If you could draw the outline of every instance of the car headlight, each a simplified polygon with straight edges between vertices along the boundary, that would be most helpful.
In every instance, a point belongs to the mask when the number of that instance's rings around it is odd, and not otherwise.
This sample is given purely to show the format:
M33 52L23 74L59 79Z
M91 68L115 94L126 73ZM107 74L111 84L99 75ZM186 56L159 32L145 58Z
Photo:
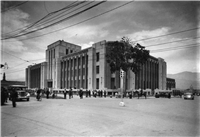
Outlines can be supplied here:
M28 92L26 96L29 97L30 95Z

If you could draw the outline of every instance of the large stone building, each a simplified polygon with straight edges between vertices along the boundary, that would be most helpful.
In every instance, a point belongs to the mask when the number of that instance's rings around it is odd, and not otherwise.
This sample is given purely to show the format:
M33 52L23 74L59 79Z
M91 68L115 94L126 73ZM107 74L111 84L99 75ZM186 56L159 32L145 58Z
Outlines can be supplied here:
M106 61L106 41L102 41L94 44L90 47L82 50L80 46L60 40L48 46L46 52L46 61L42 63L26 68L26 85L30 88L43 88L47 87L49 88L60 89L73 87L93 90L94 89L115 89L120 88L120 76L119 71L111 74L110 70L109 65ZM166 89L166 62L161 58L156 58L151 55L146 64L143 65L141 71L135 74L131 71L127 72L126 78L125 76L126 83L125 87L129 90L136 89Z

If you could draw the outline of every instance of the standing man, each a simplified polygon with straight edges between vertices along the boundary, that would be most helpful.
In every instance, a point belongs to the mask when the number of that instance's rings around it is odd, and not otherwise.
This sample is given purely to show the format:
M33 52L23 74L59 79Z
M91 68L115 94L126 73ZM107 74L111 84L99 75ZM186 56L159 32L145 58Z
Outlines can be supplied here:
M48 100L49 96L49 90L50 89L46 88L46 97Z
M72 88L70 86L69 95L69 99L71 99L72 93Z
M12 95L11 93L12 103L13 107L16 107L16 102L18 95L15 89L12 89Z
M80 99L84 98L83 97L83 92L82 88L80 88L79 95L80 95Z
M66 87L63 92L64 92L64 99L66 99L66 93L67 95Z

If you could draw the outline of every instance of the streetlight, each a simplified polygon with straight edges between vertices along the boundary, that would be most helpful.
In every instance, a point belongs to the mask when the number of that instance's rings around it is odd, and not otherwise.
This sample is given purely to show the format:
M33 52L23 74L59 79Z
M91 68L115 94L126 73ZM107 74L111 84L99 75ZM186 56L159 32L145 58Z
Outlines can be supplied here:
M124 72L121 68L120 72L120 76L121 80L120 81L121 95L121 102L118 104L121 106L125 106L125 103L123 101L123 82L124 76Z

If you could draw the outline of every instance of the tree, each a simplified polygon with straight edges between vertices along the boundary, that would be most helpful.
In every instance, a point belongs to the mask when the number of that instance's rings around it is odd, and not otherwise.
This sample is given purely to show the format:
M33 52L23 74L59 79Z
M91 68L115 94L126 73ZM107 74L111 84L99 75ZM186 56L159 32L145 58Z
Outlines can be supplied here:
M121 41L108 42L107 44L107 48L106 59L110 66L111 73L115 73L113 72L118 71L121 69L126 72L130 69L132 72L136 73L140 70L142 65L146 62L149 57L149 51L144 49L146 48L137 43L134 47L133 44L129 38L125 37L124 36L121 40Z

